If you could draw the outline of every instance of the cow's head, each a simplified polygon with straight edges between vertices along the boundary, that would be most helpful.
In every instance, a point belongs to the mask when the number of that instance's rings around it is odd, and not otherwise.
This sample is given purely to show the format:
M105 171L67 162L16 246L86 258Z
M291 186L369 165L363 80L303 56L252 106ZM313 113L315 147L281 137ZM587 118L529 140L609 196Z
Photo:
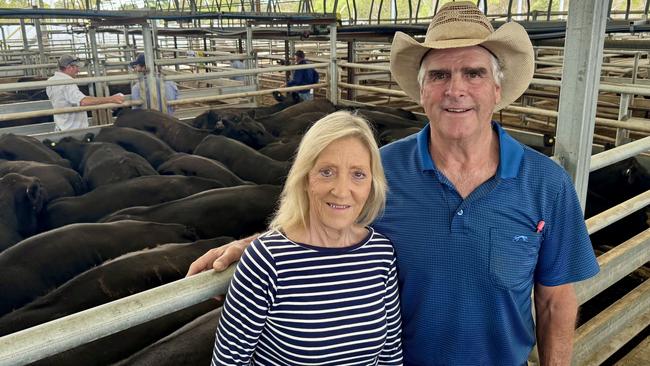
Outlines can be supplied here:
M272 134L268 132L262 124L246 116L240 121L236 123L226 119L223 120L224 128L220 135L223 135L235 139L255 149L259 149L276 140Z
M10 173L0 179L0 210L3 210L2 215L7 223L11 222L11 224L15 230L25 237L33 235L37 231L38 225L38 217L47 199L47 194L38 178L25 176L15 173Z

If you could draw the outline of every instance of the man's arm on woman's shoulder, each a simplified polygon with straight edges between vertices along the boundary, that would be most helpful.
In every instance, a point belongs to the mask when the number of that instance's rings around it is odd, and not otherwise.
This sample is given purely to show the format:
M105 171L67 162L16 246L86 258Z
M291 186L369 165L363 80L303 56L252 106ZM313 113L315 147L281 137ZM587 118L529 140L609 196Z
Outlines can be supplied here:
M238 240L210 250L193 262L190 266L186 276L190 276L207 270L213 269L217 271L222 271L229 267L233 263L239 260L242 256L244 251L254 239L258 237L261 234L254 234L254 235Z

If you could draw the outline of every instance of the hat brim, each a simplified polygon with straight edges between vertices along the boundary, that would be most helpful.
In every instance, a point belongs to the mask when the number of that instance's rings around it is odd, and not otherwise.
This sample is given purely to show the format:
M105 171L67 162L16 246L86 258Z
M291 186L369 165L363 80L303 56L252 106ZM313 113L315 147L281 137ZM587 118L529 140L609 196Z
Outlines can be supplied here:
M494 111L497 111L512 103L524 93L533 77L534 69L534 51L527 33L522 26L514 22L510 22L503 25L484 39L453 39L421 43L404 33L396 32L392 43L390 57L390 69L393 76L404 92L420 104L420 87L417 80L417 76L422 58L429 50L467 47L479 45L486 48L495 55L501 64L504 75L501 85L501 100L495 107Z

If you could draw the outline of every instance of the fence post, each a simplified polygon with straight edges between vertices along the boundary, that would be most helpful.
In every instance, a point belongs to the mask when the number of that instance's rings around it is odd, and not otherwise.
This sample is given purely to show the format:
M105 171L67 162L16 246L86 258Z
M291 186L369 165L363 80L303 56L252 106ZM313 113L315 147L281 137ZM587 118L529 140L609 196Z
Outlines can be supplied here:
M329 27L330 47L330 63L328 72L329 80L328 98L334 105L338 104L338 76L337 53L337 27L336 23L332 23Z
M603 50L603 40L606 22L607 6L606 2L599 2L571 1L569 5L569 15L567 21L567 36L565 44L565 55L563 63L562 81L559 102L559 112L557 126L557 138L555 148L555 156L573 179L583 211L585 206L590 158L591 154L595 118Z

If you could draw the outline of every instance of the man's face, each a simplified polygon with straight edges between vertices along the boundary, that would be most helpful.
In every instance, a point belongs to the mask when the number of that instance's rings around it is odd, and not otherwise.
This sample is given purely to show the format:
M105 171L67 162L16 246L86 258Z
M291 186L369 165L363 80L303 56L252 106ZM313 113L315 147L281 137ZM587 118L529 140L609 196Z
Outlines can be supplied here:
M80 69L78 65L76 64L71 64L65 67L64 73L72 77L74 77L79 73Z
M144 65L135 64L134 69L135 71L140 73L144 73L146 69L146 66Z
M458 48L430 51L423 60L425 72L420 93L420 101L430 121L432 134L446 140L469 140L473 137L479 137L491 130L490 121L494 107L501 100L500 88L495 82L492 69L491 56L487 50L478 46Z

